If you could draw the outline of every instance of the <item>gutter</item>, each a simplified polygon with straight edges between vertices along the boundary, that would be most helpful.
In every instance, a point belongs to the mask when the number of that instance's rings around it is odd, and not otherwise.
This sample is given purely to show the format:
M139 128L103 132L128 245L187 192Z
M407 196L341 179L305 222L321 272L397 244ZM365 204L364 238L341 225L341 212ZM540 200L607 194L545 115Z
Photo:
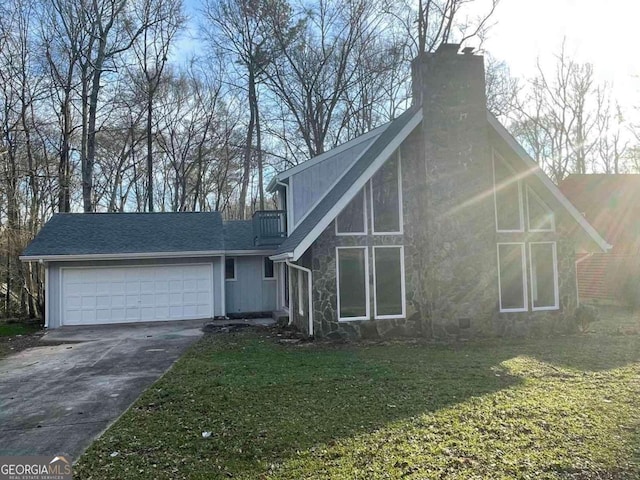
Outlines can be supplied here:
M289 266L289 267L308 273L308 328L309 336L313 337L314 334L313 323L312 292L312 271L309 269L296 264L291 263L288 259L285 263ZM290 317L291 318L296 309L291 308ZM290 290L292 285L289 285ZM293 307L291 304L290 307Z
M158 259L178 258L201 257L215 257L224 255L233 256L252 256L256 255L269 256L273 250L268 250L225 250L203 251L160 252L122 253L98 254L54 255L23 255L18 257L23 262L46 261L64 261L103 260L145 259L149 258Z
M292 253L288 252L284 253L275 255L269 257L271 261L277 262L281 262L285 261L286 262L291 259L293 258L293 257Z

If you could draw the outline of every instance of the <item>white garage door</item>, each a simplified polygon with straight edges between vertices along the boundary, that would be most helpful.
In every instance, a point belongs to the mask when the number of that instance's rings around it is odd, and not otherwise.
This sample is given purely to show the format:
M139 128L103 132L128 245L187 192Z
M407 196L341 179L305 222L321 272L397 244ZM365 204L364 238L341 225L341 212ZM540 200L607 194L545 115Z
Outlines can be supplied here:
M71 268L62 270L62 325L73 325L208 318L213 317L213 280L211 264L196 265L170 265L135 267Z

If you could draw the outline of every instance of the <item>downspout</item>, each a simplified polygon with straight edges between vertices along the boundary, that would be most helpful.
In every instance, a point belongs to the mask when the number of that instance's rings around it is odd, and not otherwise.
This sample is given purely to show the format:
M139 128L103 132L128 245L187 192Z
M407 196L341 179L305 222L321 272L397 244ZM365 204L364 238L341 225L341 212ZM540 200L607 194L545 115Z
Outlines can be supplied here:
M44 289L45 303L45 310L44 314L45 320L44 327L48 328L49 324L50 306L49 290L50 280L50 273L49 266L48 262L44 262L42 259L38 262L43 265L44 265L45 271Z
M314 334L313 321L312 294L312 271L309 269L292 263L288 260L286 260L286 264L290 267L307 273L308 275L308 329L309 335L311 338ZM294 311L292 303L290 301L290 319L292 316ZM291 282L289 285L289 290L291 290Z
M587 259L592 257L595 254L592 252L588 253L581 258L575 261L575 279L576 285L577 303L578 308L580 305L579 284L578 279L578 264Z

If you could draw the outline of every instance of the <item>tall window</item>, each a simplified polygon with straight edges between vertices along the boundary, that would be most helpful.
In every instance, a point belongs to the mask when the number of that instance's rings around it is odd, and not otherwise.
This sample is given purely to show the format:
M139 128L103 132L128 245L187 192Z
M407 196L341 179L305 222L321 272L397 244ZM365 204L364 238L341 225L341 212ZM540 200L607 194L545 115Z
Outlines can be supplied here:
M402 200L400 184L400 163L398 155L393 155L373 176L370 183L371 195L373 232L379 234L387 233L396 234L402 233L402 221L401 208Z
M338 216L336 220L336 235L345 235L366 234L365 207L365 198L364 189L359 192Z
M405 316L405 304L404 299L405 295L404 280L404 262L403 247L391 246L378 246L373 248L374 266L374 288L375 308L374 312L375 318L400 318Z
M494 179L494 196L496 216L496 227L497 231L506 232L520 232L524 230L523 217L523 208L521 186L516 176L516 172L511 169L496 151L493 155Z
M526 275L525 252L524 243L498 243L498 250L499 282L499 289L500 311L508 312L527 311L527 306Z
M369 295L368 272L368 264L367 251L366 247L337 247L336 251L337 263L337 270L338 310L340 320L350 320L367 319L369 316Z
M274 262L267 257L263 257L263 279L275 279L274 266Z
M235 258L227 257L225 259L225 279L228 280L236 280L236 265Z
M535 192L531 188L527 186L526 191L527 191L528 221L528 230L536 232L546 232L555 230L555 221L553 212Z
M545 310L556 309L559 307L558 296L558 288L556 250L556 244L552 242L529 243L532 310Z

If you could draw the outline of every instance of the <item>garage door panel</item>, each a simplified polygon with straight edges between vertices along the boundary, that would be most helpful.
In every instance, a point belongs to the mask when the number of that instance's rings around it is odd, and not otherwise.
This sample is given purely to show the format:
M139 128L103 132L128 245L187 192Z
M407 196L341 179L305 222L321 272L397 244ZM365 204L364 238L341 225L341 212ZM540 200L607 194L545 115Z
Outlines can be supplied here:
M67 325L185 319L194 318L207 318L213 316L213 294L212 265L197 264L199 265L184 265L63 269L62 323Z
M140 316L142 321L153 321L156 316L156 311L155 307L141 307L140 310Z
M94 296L83 296L81 299L81 306L83 310L86 309L95 309L96 307L96 297Z

